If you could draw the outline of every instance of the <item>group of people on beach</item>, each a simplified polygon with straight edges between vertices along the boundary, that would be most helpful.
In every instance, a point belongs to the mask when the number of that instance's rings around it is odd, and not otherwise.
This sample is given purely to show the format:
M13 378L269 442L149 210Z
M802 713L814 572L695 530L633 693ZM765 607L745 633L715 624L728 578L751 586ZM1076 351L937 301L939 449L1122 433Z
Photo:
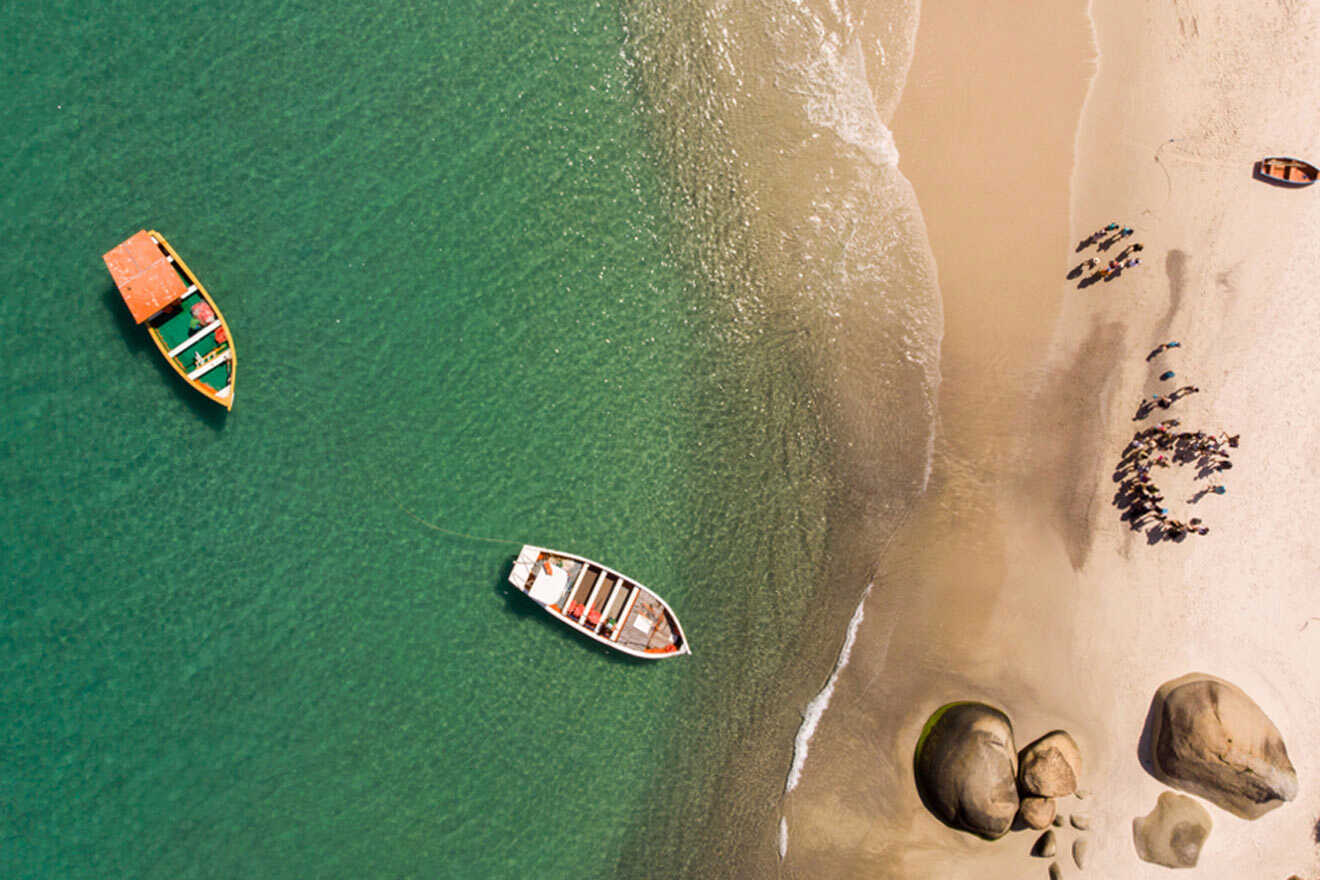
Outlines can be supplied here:
M1098 280L1108 280L1120 274L1124 269L1133 268L1141 264L1141 258L1133 256L1143 250L1144 246L1139 243L1131 243L1106 264L1102 264L1101 257L1090 257L1075 267L1068 275L1069 279L1085 276L1079 286L1084 286ZM1097 250L1104 251L1124 238L1134 234L1134 229L1111 222L1078 243L1077 252L1097 243Z
M1170 467L1175 464L1197 464L1199 480L1232 468L1229 449L1238 447L1239 436L1222 432L1214 435L1201 431L1176 431L1180 424L1178 419L1167 419L1154 426L1137 431L1122 454L1115 476L1120 482L1118 497L1130 509L1126 517L1133 529L1139 529L1152 522L1158 524L1159 536L1177 540L1190 533L1205 535L1210 531L1200 518L1191 518L1185 522L1170 516L1163 492L1152 478L1152 469ZM1156 395L1142 402L1138 418L1144 418L1156 404L1166 408L1182 397L1200 390L1189 384L1168 395ZM1188 500L1193 503L1208 493L1223 495L1228 491L1222 484L1213 483ZM1179 347L1180 343L1174 341L1158 346L1147 358L1148 362L1168 349ZM1166 379L1175 375L1168 371L1159 378Z

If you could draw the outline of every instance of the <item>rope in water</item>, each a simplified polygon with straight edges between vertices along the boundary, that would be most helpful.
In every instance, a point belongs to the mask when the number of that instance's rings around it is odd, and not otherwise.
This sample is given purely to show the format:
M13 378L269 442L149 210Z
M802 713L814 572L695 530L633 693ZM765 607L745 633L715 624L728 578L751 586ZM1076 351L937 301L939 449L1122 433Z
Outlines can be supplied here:
M450 536L489 543L506 544L517 546L523 546L524 542L508 539L495 538L475 535L446 528L425 519L404 505L393 492L387 486L387 491L396 504L403 512L423 526Z

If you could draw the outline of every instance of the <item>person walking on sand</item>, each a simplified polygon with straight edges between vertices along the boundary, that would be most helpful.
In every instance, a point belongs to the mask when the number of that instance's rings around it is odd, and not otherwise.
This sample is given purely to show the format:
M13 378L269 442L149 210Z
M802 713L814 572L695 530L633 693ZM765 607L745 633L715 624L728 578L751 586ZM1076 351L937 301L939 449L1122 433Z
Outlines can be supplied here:
M1121 238L1126 237L1132 235L1134 230L1130 227L1124 227L1118 232L1118 237Z
M1141 261L1142 260L1135 258L1128 260L1123 264L1125 268L1131 268L1140 265Z
M1119 229L1119 225L1115 222L1109 222L1100 232L1107 232Z
M1178 389L1170 395L1170 399L1175 400L1192 393L1196 393L1199 392L1199 387L1188 385Z
M1208 489L1215 494L1222 495L1226 493L1226 487L1220 484L1215 484Z
M1179 347L1180 343L1176 341L1170 341L1159 345L1148 354L1147 359L1148 361L1153 359L1168 349L1172 348Z

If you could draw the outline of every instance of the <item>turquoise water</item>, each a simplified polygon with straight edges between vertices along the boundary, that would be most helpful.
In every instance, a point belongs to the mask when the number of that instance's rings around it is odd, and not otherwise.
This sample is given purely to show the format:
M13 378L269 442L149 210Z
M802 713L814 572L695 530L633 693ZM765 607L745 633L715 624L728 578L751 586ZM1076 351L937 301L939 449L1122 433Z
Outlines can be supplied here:
M796 636L824 561L831 476L822 408L789 338L767 346L722 332L736 307L680 257L689 237L640 110L619 10L612 3L386 2L358 8L251 0L216 8L103 2L30 5L8 10L0 44L7 124L2 131L0 301L0 471L7 503L0 529L4 611L0 640L0 876L19 878L697 876L710 840L685 840L682 829L716 819L731 749L771 711L785 676L818 677L775 649ZM560 628L503 585L516 544L458 538L426 527L406 511L449 530L582 552L631 574L666 596L682 618L696 656L651 666L615 659ZM226 312L239 357L234 411L228 415L183 386L127 318L99 255L142 226L165 233Z

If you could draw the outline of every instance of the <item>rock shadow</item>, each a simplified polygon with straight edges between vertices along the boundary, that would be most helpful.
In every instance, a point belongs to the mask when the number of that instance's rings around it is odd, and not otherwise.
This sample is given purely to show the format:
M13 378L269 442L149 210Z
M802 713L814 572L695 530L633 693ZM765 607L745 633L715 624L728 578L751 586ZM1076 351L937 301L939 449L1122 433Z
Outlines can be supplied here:
M1157 735L1164 704L1163 695L1158 689L1153 697L1143 724L1142 730L1137 745L1137 755L1139 763L1148 774L1159 781L1164 782L1157 768L1154 758L1155 737Z

